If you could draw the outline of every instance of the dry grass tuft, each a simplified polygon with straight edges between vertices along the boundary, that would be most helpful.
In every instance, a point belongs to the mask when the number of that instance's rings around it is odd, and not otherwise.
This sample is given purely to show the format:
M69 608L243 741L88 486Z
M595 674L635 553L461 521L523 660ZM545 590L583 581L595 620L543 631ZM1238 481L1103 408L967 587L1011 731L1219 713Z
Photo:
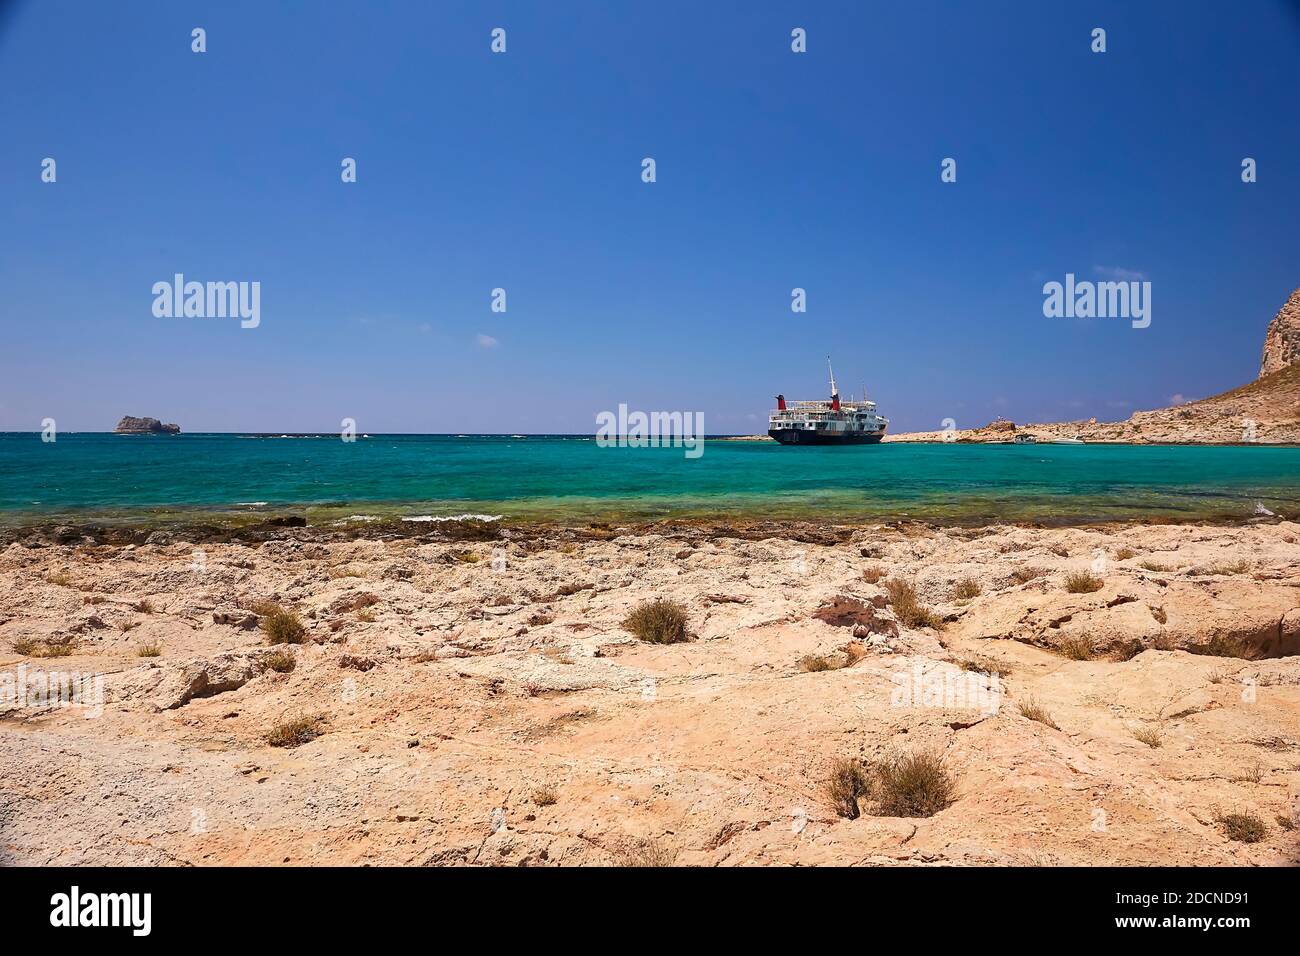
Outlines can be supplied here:
M136 653L138 657L149 658L160 657L162 653L161 645L155 641L141 644L137 648Z
M1191 653L1208 656L1227 657L1248 660L1258 659L1261 655L1259 647L1232 636L1216 635L1208 643L1201 645L1190 645L1185 649Z
M64 587L73 587L72 577L64 572L51 571L46 574L44 579L47 583Z
M322 735L325 731L326 720L320 715L303 715L287 719L277 724L268 731L264 738L270 746L292 748L300 746Z
M799 660L799 671L809 673L827 671L840 669L847 665L847 661L835 659L831 657L822 655L806 655Z
M663 868L673 866L676 855L675 851L654 840L647 839L639 841L629 848L618 855L617 860L619 866L637 868Z
M642 641L660 644L684 642L688 640L687 625L688 618L685 607L673 600L657 599L639 605L628 614L622 623L623 627Z
M11 645L15 653L23 656L39 658L54 658L71 656L74 652L76 646L74 642L54 643L41 642L30 638L20 638L13 641Z
M147 614L153 614L155 610L154 605L147 599L142 599L132 605L133 609L140 613Z
M954 586L954 597L959 600L969 600L979 596L982 592L982 587L974 578L967 577L956 582Z
M1101 578L1087 571L1077 571L1067 574L1064 580L1065 589L1070 593L1091 593L1099 590L1105 585Z
M1011 573L1011 577L1021 585L1035 579L1043 576L1047 573L1044 569L1035 567L1023 567L1015 569Z
M1249 813L1233 813L1224 815L1220 814L1215 821L1220 825L1228 839L1239 842L1248 843L1257 843L1262 841L1267 833L1267 827L1261 819Z
M1062 639L1057 646L1058 652L1071 660L1084 661L1092 659L1095 653L1091 639L1082 635L1071 635Z
M954 661L963 671L977 673L1004 679L1011 675L1010 669L994 663L978 659L968 658Z
M867 796L871 789L870 774L859 760L843 759L835 764L825 786L825 791L836 813L848 819L857 819L860 814L859 800Z
M891 756L874 765L871 776L871 789L877 815L893 817L929 817L949 806L956 799L956 778L945 766L941 756L927 751L918 751L913 753Z
M306 629L296 613L273 604L258 613L262 615L259 625L270 644L302 644L306 636Z
M532 795L532 802L539 807L544 807L553 805L558 802L558 796L554 788L549 786L542 786L535 790Z
M263 660L267 668L278 673L288 673L294 670L296 663L295 655L285 647L282 647L267 655Z
M1061 730L1048 711L1032 697L1018 704L1019 712L1028 719L1038 722L1054 730Z
M867 568L862 571L862 577L864 581L871 584L875 584L884 578L886 572L880 566L873 566Z
M1154 749L1162 746L1163 742L1163 735L1157 727L1141 727L1132 731L1132 736L1137 740Z
M890 605L899 622L908 627L927 627L937 630L944 628L942 618L928 607L920 602L914 584L904 579L895 578L887 581L883 585L889 597Z
M1124 547L1115 552L1115 556L1116 560L1122 561L1130 559L1136 556L1136 552L1130 548Z

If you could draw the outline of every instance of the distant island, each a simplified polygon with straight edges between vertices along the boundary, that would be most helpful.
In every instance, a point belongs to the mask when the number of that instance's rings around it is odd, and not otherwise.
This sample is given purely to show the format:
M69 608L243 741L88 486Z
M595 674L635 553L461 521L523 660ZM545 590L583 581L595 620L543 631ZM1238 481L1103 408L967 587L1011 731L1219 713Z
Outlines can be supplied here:
M122 434L179 434L181 430L177 424L165 424L155 418L140 418L129 416L124 416L115 428L115 433Z

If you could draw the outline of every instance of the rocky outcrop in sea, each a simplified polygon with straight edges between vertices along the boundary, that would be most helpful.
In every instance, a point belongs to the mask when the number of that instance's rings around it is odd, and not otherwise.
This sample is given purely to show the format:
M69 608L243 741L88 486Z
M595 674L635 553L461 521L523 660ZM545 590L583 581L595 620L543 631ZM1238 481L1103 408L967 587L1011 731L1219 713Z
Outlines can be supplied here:
M140 418L129 416L124 416L115 428L115 433L126 434L179 434L181 430L177 424L164 424L159 419L146 417Z

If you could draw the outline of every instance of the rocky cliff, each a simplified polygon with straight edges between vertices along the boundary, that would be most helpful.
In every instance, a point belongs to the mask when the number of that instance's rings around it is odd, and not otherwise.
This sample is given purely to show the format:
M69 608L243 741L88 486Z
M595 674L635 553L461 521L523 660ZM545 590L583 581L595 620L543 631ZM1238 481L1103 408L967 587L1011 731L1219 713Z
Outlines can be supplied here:
M124 434L179 434L181 430L177 424L164 424L155 418L141 418L126 416L121 419L114 432Z
M1277 313L1267 329L1261 362L1260 379L1289 367L1300 361L1300 289L1296 289Z

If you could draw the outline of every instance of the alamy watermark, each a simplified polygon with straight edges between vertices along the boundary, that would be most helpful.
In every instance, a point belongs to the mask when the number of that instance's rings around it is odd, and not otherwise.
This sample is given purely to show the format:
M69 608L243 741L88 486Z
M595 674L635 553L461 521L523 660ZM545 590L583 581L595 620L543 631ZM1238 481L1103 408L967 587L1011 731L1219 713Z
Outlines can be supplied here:
M952 667L932 667L928 669L918 662L908 670L889 675L894 685L889 702L892 707L974 710L987 717L998 713L1003 697L1001 682L997 675L958 670Z
M1049 281L1042 286L1044 298L1043 315L1049 318L1129 318L1133 328L1147 328L1151 322L1151 282L1146 280L1101 281L1077 280L1074 273L1066 273L1065 282Z
M629 412L627 404L619 404L617 413L603 410L596 415L597 432L595 438L598 447L681 447L686 449L685 457L689 459L699 458L704 452L704 424L702 412L676 412L656 411L648 413L640 411Z
M176 273L172 282L160 281L153 284L153 316L161 318L184 317L207 318L241 318L241 328L257 328L260 323L260 281L201 282L185 280L183 274Z
M86 718L97 718L104 713L104 674L84 674L77 672L47 672L39 670L29 671L27 664L19 664L15 671L0 673L0 706L17 707L40 707L81 708Z

